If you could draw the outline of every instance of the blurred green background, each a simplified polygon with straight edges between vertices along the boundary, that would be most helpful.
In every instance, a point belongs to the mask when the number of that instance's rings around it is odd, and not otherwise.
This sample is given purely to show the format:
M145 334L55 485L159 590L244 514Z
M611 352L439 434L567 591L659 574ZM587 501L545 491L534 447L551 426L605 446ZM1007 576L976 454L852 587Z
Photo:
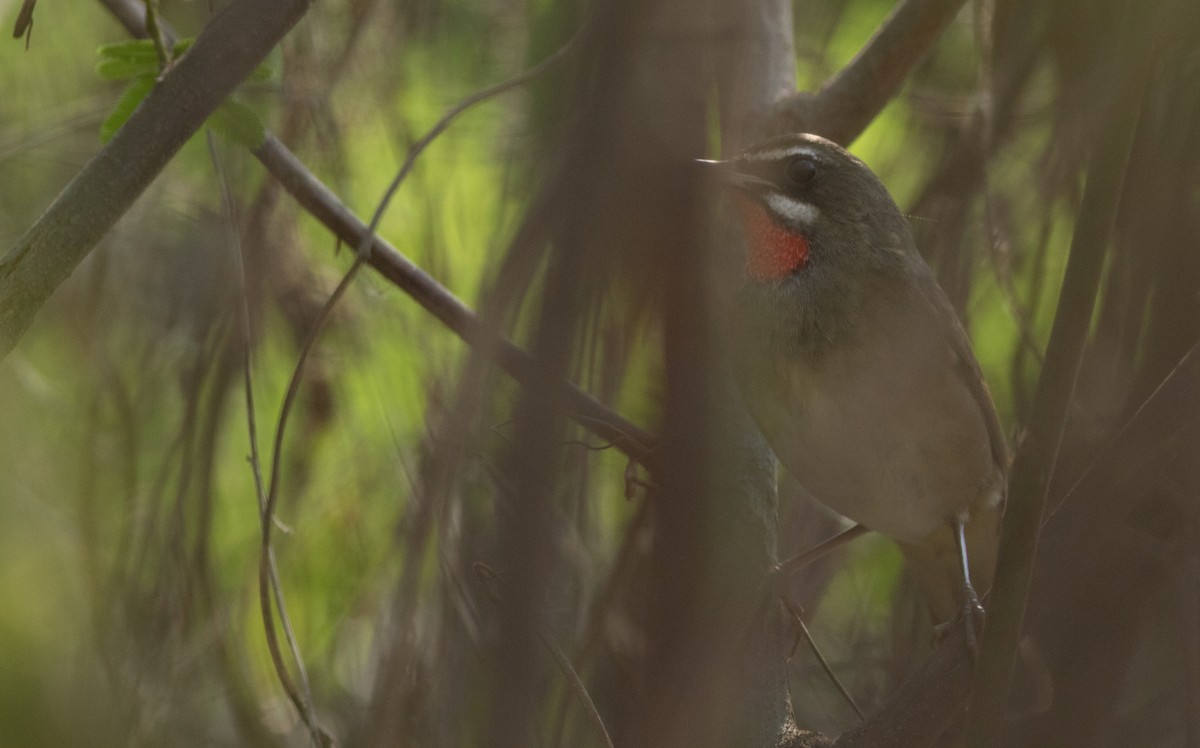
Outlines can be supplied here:
M264 459L302 339L354 253L272 188L260 164L234 144L217 139L218 169L203 134L191 141L41 313L19 347L0 368L0 746L301 744L306 739L277 683L265 646L258 606L259 531L238 346L238 257L221 200L221 179L228 181L243 225L241 251L267 258L268 273L252 279L254 412ZM493 520L491 456L504 443L515 385L501 379L489 393L485 426L470 441L454 504L429 512L418 489L446 429L466 346L409 298L369 271L362 272L317 345L286 442L276 550L289 609L320 712L349 745L365 740L384 665L399 649L413 653L402 672L414 745L479 744L483 696L470 660L472 640L468 564L486 556ZM905 88L851 149L876 170L912 218L923 249L964 317L1006 428L1024 421L1063 271L1093 112L1069 98L1118 25L1111 13L1091 19L1095 43L1055 33L1064 21L1052 12L1036 14L1037 44L1005 120L1004 141L987 159L987 200L975 199L963 210L962 232L946 239L938 199L923 200L938 165L987 104L979 18L967 8ZM266 122L362 219L369 217L412 142L463 96L509 77L566 42L584 12L577 2L426 0L396 3L337 0L317 4L269 60L274 76L240 92ZM460 118L423 154L379 225L379 233L473 307L554 157L554 141L569 112L571 69L567 64L530 85L482 105ZM10 247L101 144L98 130L123 88L98 76L96 48L128 37L100 3L40 1L30 45L7 39L0 50L0 246ZM825 653L864 705L876 705L928 647L894 547L873 536L854 544L798 588ZM579 450L562 539L578 587L561 600L564 638L577 635L612 569L644 497L624 498L626 461L613 450ZM893 7L883 0L795 3L796 67L801 89L813 89L852 57ZM660 403L658 342L652 325L608 309L597 325L629 343L616 378L584 366L580 381L632 421L653 430ZM857 720L803 649L792 660L791 688L800 724L837 733ZM797 552L812 540L787 530L819 513L784 479L781 556ZM582 715L557 716L570 700L562 689L547 703L546 732L579 746L594 740ZM160 11L185 37L197 33L210 12L204 3L163 0ZM0 16L10 23L18 3L0 0ZM621 642L619 622L604 629Z

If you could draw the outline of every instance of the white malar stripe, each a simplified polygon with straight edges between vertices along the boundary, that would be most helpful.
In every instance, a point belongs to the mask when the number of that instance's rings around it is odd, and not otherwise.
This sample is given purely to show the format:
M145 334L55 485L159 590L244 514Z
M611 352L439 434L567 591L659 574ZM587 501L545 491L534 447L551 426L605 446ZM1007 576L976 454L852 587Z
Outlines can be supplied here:
M755 162L783 160L789 158L799 156L807 156L816 160L821 160L817 150L809 146L803 145L797 145L785 148L747 154L741 157L743 161Z
M814 205L797 200L778 193L771 193L765 196L765 201L769 209L778 215L790 221L803 226L814 226L820 214L819 209Z

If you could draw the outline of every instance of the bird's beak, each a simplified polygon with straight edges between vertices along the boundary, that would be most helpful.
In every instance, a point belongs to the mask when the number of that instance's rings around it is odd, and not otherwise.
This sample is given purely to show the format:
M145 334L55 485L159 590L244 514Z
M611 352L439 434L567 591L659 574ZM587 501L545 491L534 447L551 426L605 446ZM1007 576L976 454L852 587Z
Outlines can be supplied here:
M771 182L755 175L740 171L738 162L733 160L718 160L696 159L695 163L701 167L708 174L724 186L753 194L760 194L765 190L775 187Z

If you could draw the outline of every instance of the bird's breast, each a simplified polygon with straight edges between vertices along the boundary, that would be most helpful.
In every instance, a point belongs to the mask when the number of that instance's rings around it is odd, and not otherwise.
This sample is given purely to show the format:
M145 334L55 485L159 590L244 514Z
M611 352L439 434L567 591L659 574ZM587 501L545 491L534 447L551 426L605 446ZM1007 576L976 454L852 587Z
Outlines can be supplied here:
M897 540L916 542L938 529L955 513L971 507L987 493L997 491L998 470L991 459L985 422L969 392L955 375L948 350L930 338L884 327L876 334L862 334L815 357L805 354L804 349L767 349L739 356L738 368L745 402L784 467L822 503L850 518Z

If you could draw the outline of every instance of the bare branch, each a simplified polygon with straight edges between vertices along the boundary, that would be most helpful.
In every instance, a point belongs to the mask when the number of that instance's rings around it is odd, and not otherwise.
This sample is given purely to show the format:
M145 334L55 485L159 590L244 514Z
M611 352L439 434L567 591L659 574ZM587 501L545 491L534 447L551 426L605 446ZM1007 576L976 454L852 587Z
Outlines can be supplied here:
M550 652L562 671L571 691L584 709L592 725L607 748L615 747L601 716L585 685L569 659L559 646L550 638L545 629L539 628L538 635L544 645Z
M495 345L498 365L520 383L529 384L538 365L528 354L483 324L473 310L383 239L374 236L368 263L385 278L407 293L466 342L476 344L486 340ZM371 231L279 141L268 132L265 142L251 152L295 199L343 242L358 248ZM561 396L572 418L584 428L602 438L614 442L615 447L653 472L658 461L655 454L658 439L606 407L576 387L564 382ZM144 13L133 0L101 0L133 36L145 37ZM538 65L538 71L553 61L549 59Z
M298 646L288 621L271 542L271 529L279 492L284 441L287 423L297 398L308 358L333 311L370 255L379 222L399 187L412 170L418 157L450 124L456 117L475 105L531 80L562 58L570 47L569 42L545 60L519 75L469 96L451 109L421 138L410 147L405 160L380 200L371 221L358 244L355 260L320 311L300 352L283 402L275 435L269 487L263 500L261 480L255 463L257 486L262 503L260 575L260 599L265 632L278 677L316 737L321 736L313 710L311 694ZM302 682L300 691L291 683L276 640L269 591L273 592L276 606ZM248 333L248 309L245 315Z
M917 63L923 58L963 4L965 0L903 0L856 56L815 94L797 93L782 100L776 105L773 117L774 129L780 132L795 131L814 132L842 144L852 142L892 99Z
M217 174L231 249L234 255L240 303L237 313L242 340L242 355L244 390L249 446L249 460L261 517L266 515L268 500L263 481L258 444L251 355L252 341L245 265L246 261L238 231L233 198L218 152L214 136L210 131L207 135L207 143L211 159ZM270 585L289 647L300 678L299 687L292 681L283 661L273 627L267 630L268 648L282 685L308 727L315 745L326 743L328 734L319 724L313 705L311 689L301 653L290 620L273 550L269 549L269 557L265 565L269 573Z
M1077 497L1111 495L1114 501L1123 501L1122 491L1102 491L1113 486L1113 469L1105 466L1121 466L1136 484L1147 480L1137 466L1152 464L1167 443L1188 425L1190 414L1194 419L1200 400L1197 384L1200 380L1200 342L1196 342L1119 431L1108 446L1102 448L1061 499L1049 508L1043 525L1049 526L1061 511L1069 511L1068 502ZM1108 514L1108 510L1119 511L1121 507L1100 505L1093 502L1080 511L1092 516ZM1093 538L1098 527L1090 523L1071 520L1071 524Z
M785 578L797 572L836 549L846 544L869 531L866 527L860 524L856 524L821 542L809 549L778 564L772 573L778 578Z
M803 619L803 611L785 595L781 597L781 601L789 613L798 630L798 634L805 639L821 668L843 698L858 716L861 721L865 720L865 715L847 688L836 675L827 659L820 649Z
M385 278L407 293L466 342L473 344L485 343L496 347L498 365L520 383L529 384L540 380L535 376L539 366L531 356L486 325L469 307L382 238L376 236L367 263ZM299 203L338 237L352 246L358 246L369 232L367 227L278 140L269 134L263 145L252 152ZM575 386L562 382L558 394L572 418L582 426L603 439L613 441L616 448L634 458L653 471L658 461L654 453L658 443L656 438L609 409Z
M164 166L229 94L256 66L308 9L308 0L236 0L210 20L189 52L163 78L110 142L86 165L7 255L0 259L0 358L15 346L42 305L157 176Z

